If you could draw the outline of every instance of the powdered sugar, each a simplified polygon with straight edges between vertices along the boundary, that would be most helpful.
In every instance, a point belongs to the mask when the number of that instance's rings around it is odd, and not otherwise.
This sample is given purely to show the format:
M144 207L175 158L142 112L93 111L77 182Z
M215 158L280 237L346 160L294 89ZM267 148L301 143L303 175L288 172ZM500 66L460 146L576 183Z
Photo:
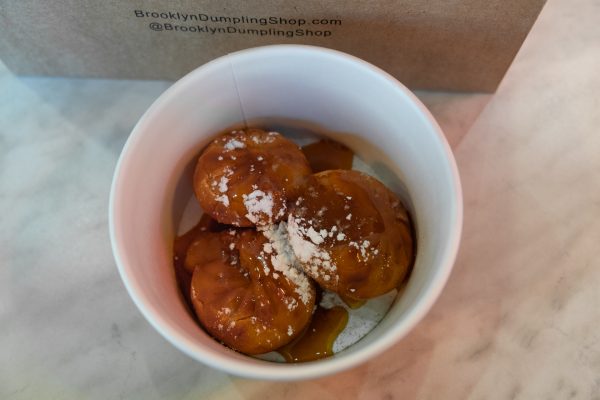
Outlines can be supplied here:
M344 196L345 200L339 205L340 211L333 226L323 224L322 217L330 213L322 206L313 216L317 221L312 221L305 214L306 220L296 222L303 229L296 229L299 237L296 243L310 255L307 262L311 267L318 266L320 271L319 276L324 280L337 278L334 264L330 267L335 270L330 273L323 270L323 261L335 264L329 256L332 249L336 246L350 246L358 259L366 260L380 252L375 245L378 241L369 236L370 241L360 236L355 237L350 225L359 223L361 219L360 211L351 210L352 196ZM396 293L389 293L389 303L385 302L376 307L377 299L371 300L359 310L348 310L351 318L346 328L336 341L334 347L336 353L349 346L370 331L385 314ZM284 223L257 228L265 234L267 230L276 231L284 227L284 241L290 251L289 258L281 264L278 251L270 240L262 246L262 250L271 263L270 273L273 278L284 277L283 271L277 272L277 265L288 265L299 269L299 261L296 257L296 249L292 244L290 221L287 217ZM267 216L272 221L287 214L287 210L282 211L279 207L274 208L273 200L277 203L278 198L263 187L262 193L256 193L258 185L247 196L241 195L248 214L246 217L251 220L253 215L259 217L264 224ZM241 159L240 152L234 150L253 146L252 139L257 142L253 136L248 134L247 138L239 135L233 141L230 136L221 142L228 153L221 153L226 157L218 156L222 167L225 163L221 160ZM210 189L215 195L219 195L216 200L229 207L230 200L234 203L238 200L232 191L228 197L228 192L232 187L233 183L228 176L213 177L214 183ZM301 296L287 296L282 299L286 307L294 310L302 301ZM282 336L294 336L293 326L283 326L281 332ZM219 324L219 330L231 329L230 321L226 321L223 325ZM262 157L256 157L249 162L255 162L257 167L263 162ZM261 136L259 141L263 143L268 142L267 137ZM230 309L220 309L226 315L230 313ZM329 308L327 302L322 301L320 305ZM299 198L295 205L299 206L303 201ZM349 293L354 293L357 289L349 288ZM235 236L234 229L226 232ZM306 193L305 196L315 196L315 193ZM324 300L328 292L324 290L323 295ZM337 305L345 306L337 299ZM310 279L306 278L310 288ZM268 209L270 213L262 212ZM263 204L267 206L262 210ZM300 250L299 254L305 254ZM292 293L298 293L299 289ZM328 221L333 223L334 219Z
M351 241L348 245L358 250L363 260L367 260L371 257L378 254L379 253L378 249L375 248L374 249L369 240L364 240L360 243L353 241Z
M243 194L243 199L247 212L246 217L253 223L258 225L261 221L261 216L266 215L270 223L273 219L273 208L274 204L272 194L263 192L262 190L255 190L247 195Z
M280 134L276 132L268 132L267 136L261 135L252 135L251 138L252 141L257 144L271 143L275 141L275 136L279 136Z
M263 246L263 251L268 254L270 254L274 251L273 250L271 243L265 243Z
M268 226L260 229L261 233L270 241L263 246L263 251L270 255L270 260L274 270L280 272L290 281L295 285L295 293L299 296L301 301L306 305L310 301L312 292L310 282L306 276L297 268L298 262L290 245L287 233L287 225L284 221L278 224ZM291 301L287 303L287 308L291 310L298 305Z
M306 227L307 223L305 219L300 217L294 217L291 213L288 219L287 229L290 244L296 256L303 263L303 267L308 274L315 278L320 276L323 277L328 276L327 280L333 278L338 280L337 269L328 252L319 247L324 240L320 233L316 232L312 226ZM324 236L328 236L328 232L324 231Z
M228 184L229 180L226 176L221 176L218 186L219 192L223 193L227 192L228 188Z
M226 206L227 207L228 207L230 203L229 204L229 199L227 195L223 194L215 198L216 201L220 202Z
M245 148L246 147L244 143L238 140L234 139L230 139L224 146L225 149L229 151L236 149L243 148Z
M312 226L310 226L306 232L306 233L312 242L316 245L317 245L321 244L324 240L322 236L317 232L316 232Z
M233 175L233 171L230 167L226 167L223 172L218 182L213 180L210 187L217 187L220 193L224 193L215 199L221 202L226 206L230 205L229 204L229 200L225 193L227 192L228 188L229 177Z

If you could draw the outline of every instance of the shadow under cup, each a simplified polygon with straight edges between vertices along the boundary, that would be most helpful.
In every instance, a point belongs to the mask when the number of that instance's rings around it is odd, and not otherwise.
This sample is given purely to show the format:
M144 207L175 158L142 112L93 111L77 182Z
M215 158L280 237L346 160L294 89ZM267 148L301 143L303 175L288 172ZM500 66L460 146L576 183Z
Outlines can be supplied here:
M302 379L326 375L357 365L387 348L406 334L425 314L438 296L447 279L457 252L462 224L462 202L459 178L451 151L434 119L414 95L389 75L369 64L346 54L316 47L280 45L249 49L220 58L193 71L161 95L136 125L122 152L113 180L109 216L111 240L115 257L121 276L130 295L147 320L171 343L196 360L235 375L255 378L281 380ZM256 359L235 352L218 343L202 331L186 310L179 293L172 267L172 244L186 200L181 202L180 180L200 151L217 133L235 126L243 126L246 122L269 126L294 126L322 132L352 148L357 156L376 170L395 175L406 190L417 232L417 258L406 289L377 327L362 340L330 358L300 364L280 364Z

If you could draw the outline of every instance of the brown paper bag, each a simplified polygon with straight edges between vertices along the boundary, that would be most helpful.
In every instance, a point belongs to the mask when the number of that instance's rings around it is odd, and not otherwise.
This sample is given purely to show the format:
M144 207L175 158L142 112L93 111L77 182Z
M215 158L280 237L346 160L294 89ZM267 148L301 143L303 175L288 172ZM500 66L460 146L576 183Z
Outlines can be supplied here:
M254 46L282 43L312 44L340 50L360 57L382 68L411 88L466 91L494 91L521 45L543 5L545 0L417 0L327 1L317 0L291 1L253 0L249 1L163 0L107 1L75 0L19 0L0 2L0 59L17 74L144 79L177 79L201 64L226 53Z

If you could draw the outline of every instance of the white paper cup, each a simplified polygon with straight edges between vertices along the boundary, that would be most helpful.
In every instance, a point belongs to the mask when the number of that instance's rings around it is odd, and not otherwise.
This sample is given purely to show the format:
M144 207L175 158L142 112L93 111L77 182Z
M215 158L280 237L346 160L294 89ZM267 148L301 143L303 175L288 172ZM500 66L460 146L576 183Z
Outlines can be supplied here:
M341 371L365 361L393 345L421 320L439 295L449 275L458 249L462 224L462 199L458 173L450 148L433 117L413 94L391 76L364 61L340 52L310 46L278 45L245 50L222 57L198 68L177 82L156 100L135 127L122 152L115 173L111 191L109 217L111 242L118 269L129 294L146 319L172 344L191 357L212 367L240 376L263 379L288 380L312 378ZM377 327L357 344L329 358L299 364L280 364L256 359L235 352L218 343L202 331L186 311L180 297L173 272L171 248L184 203L181 199L191 194L191 180L182 185L183 179L201 148L218 132L245 121L254 121L274 125L310 125L327 132L335 139L348 145L377 172L398 176L409 198L417 231L417 254L415 266L406 289Z

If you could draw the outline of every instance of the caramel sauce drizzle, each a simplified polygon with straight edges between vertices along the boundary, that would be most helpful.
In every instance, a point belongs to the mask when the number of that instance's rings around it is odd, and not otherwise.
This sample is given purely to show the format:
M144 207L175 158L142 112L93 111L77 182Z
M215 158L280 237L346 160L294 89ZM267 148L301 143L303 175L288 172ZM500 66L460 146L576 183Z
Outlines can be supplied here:
M326 309L319 306L314 313L313 318L307 329L296 340L276 351L285 358L285 360L290 363L310 361L319 359L333 355L333 345L337 337L344 329L348 321L348 313L346 309L340 306L336 306L330 309Z
M338 306L328 309L317 306L310 323L304 331L290 343L276 350L287 362L292 363L311 361L334 355L333 345L339 335L345 328L349 319L348 311L344 307ZM191 276L183 266L188 248L192 244L199 233L203 231L217 232L228 227L218 223L204 213L197 225L184 234L176 238L173 245L173 264L178 284L183 298L191 315L196 319L193 309L190 296ZM341 144L330 140L322 140L303 147L302 149L314 173L332 169L351 169L354 155L353 151ZM351 309L357 309L365 304L367 300L358 300L340 296L343 302ZM407 281L402 281L397 289L402 290Z

